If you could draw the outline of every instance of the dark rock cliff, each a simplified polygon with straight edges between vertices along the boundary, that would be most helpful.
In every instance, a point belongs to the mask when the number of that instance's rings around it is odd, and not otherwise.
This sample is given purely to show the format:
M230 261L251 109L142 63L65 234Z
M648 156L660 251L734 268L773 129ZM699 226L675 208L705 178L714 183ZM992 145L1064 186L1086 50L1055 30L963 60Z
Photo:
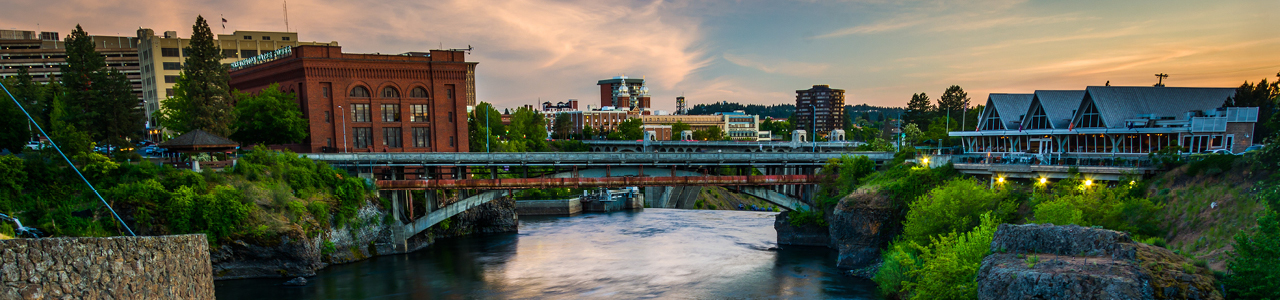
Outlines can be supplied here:
M1212 278L1207 269L1195 266L1187 259L1166 249L1133 242L1127 233L1077 226L1060 226L1031 224L1023 225L1001 224L991 245L992 254L983 260L977 276L979 299L1222 299L1222 295L1212 287Z
M826 247L830 246L830 237L828 227L819 226L814 224L808 224L801 226L793 226L789 217L791 211L779 213L775 220L774 226L777 233L777 244L782 245L805 246L817 246Z

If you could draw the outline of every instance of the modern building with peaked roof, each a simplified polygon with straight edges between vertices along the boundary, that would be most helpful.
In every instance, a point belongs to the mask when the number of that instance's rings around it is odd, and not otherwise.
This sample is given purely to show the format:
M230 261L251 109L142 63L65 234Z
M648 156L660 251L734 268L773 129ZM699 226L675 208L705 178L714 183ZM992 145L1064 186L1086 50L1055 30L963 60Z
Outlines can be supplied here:
M1235 94L1235 88L1206 88L1123 86L1091 86L1083 90L1043 90L1028 94L991 94L976 131L950 131L950 136L961 138L966 152L973 153L1073 154L1144 155L1172 146L1182 147L1186 153L1200 153L1222 149L1237 153L1250 146L1258 112L1256 107L1223 107L1224 101Z

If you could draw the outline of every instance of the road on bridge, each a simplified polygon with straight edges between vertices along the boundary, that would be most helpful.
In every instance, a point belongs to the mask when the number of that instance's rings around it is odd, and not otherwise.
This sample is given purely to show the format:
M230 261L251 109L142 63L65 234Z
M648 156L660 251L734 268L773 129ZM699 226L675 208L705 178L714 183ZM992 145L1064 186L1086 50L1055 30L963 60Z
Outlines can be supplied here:
M376 180L377 187L382 190L458 189L507 189L617 187L672 186L754 186L775 185L818 184L819 175L765 175L743 176L724 176L710 175L708 176L620 177L586 178L527 178L501 179L463 179L403 180Z

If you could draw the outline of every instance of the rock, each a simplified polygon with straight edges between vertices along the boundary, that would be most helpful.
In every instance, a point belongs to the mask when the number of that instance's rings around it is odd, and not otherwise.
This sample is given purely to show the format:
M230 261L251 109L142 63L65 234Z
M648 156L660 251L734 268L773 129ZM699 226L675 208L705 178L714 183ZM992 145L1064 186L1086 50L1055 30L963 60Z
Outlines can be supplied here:
M1126 233L1078 226L1028 225L1001 224L995 235L991 247L992 253L982 261L977 277L978 299L1224 299L1214 288L1208 269L1193 266L1189 260L1166 249L1133 242Z
M880 260L880 250L887 246L902 230L902 217L892 204L892 200L873 190L861 189L840 200L828 218L832 248L839 250L837 266L844 269L853 269L875 264Z
M774 226L777 232L777 240L779 245L810 246L820 246L825 247L829 245L830 239L828 228L819 226L812 224L807 224L803 226L795 226L790 223L789 214L792 212L782 212L776 216L775 222Z
M284 283L283 284L283 285L290 286L304 286L308 284L308 282L305 278L301 277L297 277Z

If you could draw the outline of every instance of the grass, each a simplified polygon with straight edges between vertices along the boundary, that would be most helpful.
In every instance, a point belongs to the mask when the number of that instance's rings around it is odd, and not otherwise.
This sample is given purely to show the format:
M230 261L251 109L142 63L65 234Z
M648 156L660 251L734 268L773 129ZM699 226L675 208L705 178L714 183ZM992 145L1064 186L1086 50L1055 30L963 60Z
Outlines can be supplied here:
M1040 259L1038 255L1028 255L1024 260L1024 261L1028 269L1034 268L1034 266L1038 263Z

